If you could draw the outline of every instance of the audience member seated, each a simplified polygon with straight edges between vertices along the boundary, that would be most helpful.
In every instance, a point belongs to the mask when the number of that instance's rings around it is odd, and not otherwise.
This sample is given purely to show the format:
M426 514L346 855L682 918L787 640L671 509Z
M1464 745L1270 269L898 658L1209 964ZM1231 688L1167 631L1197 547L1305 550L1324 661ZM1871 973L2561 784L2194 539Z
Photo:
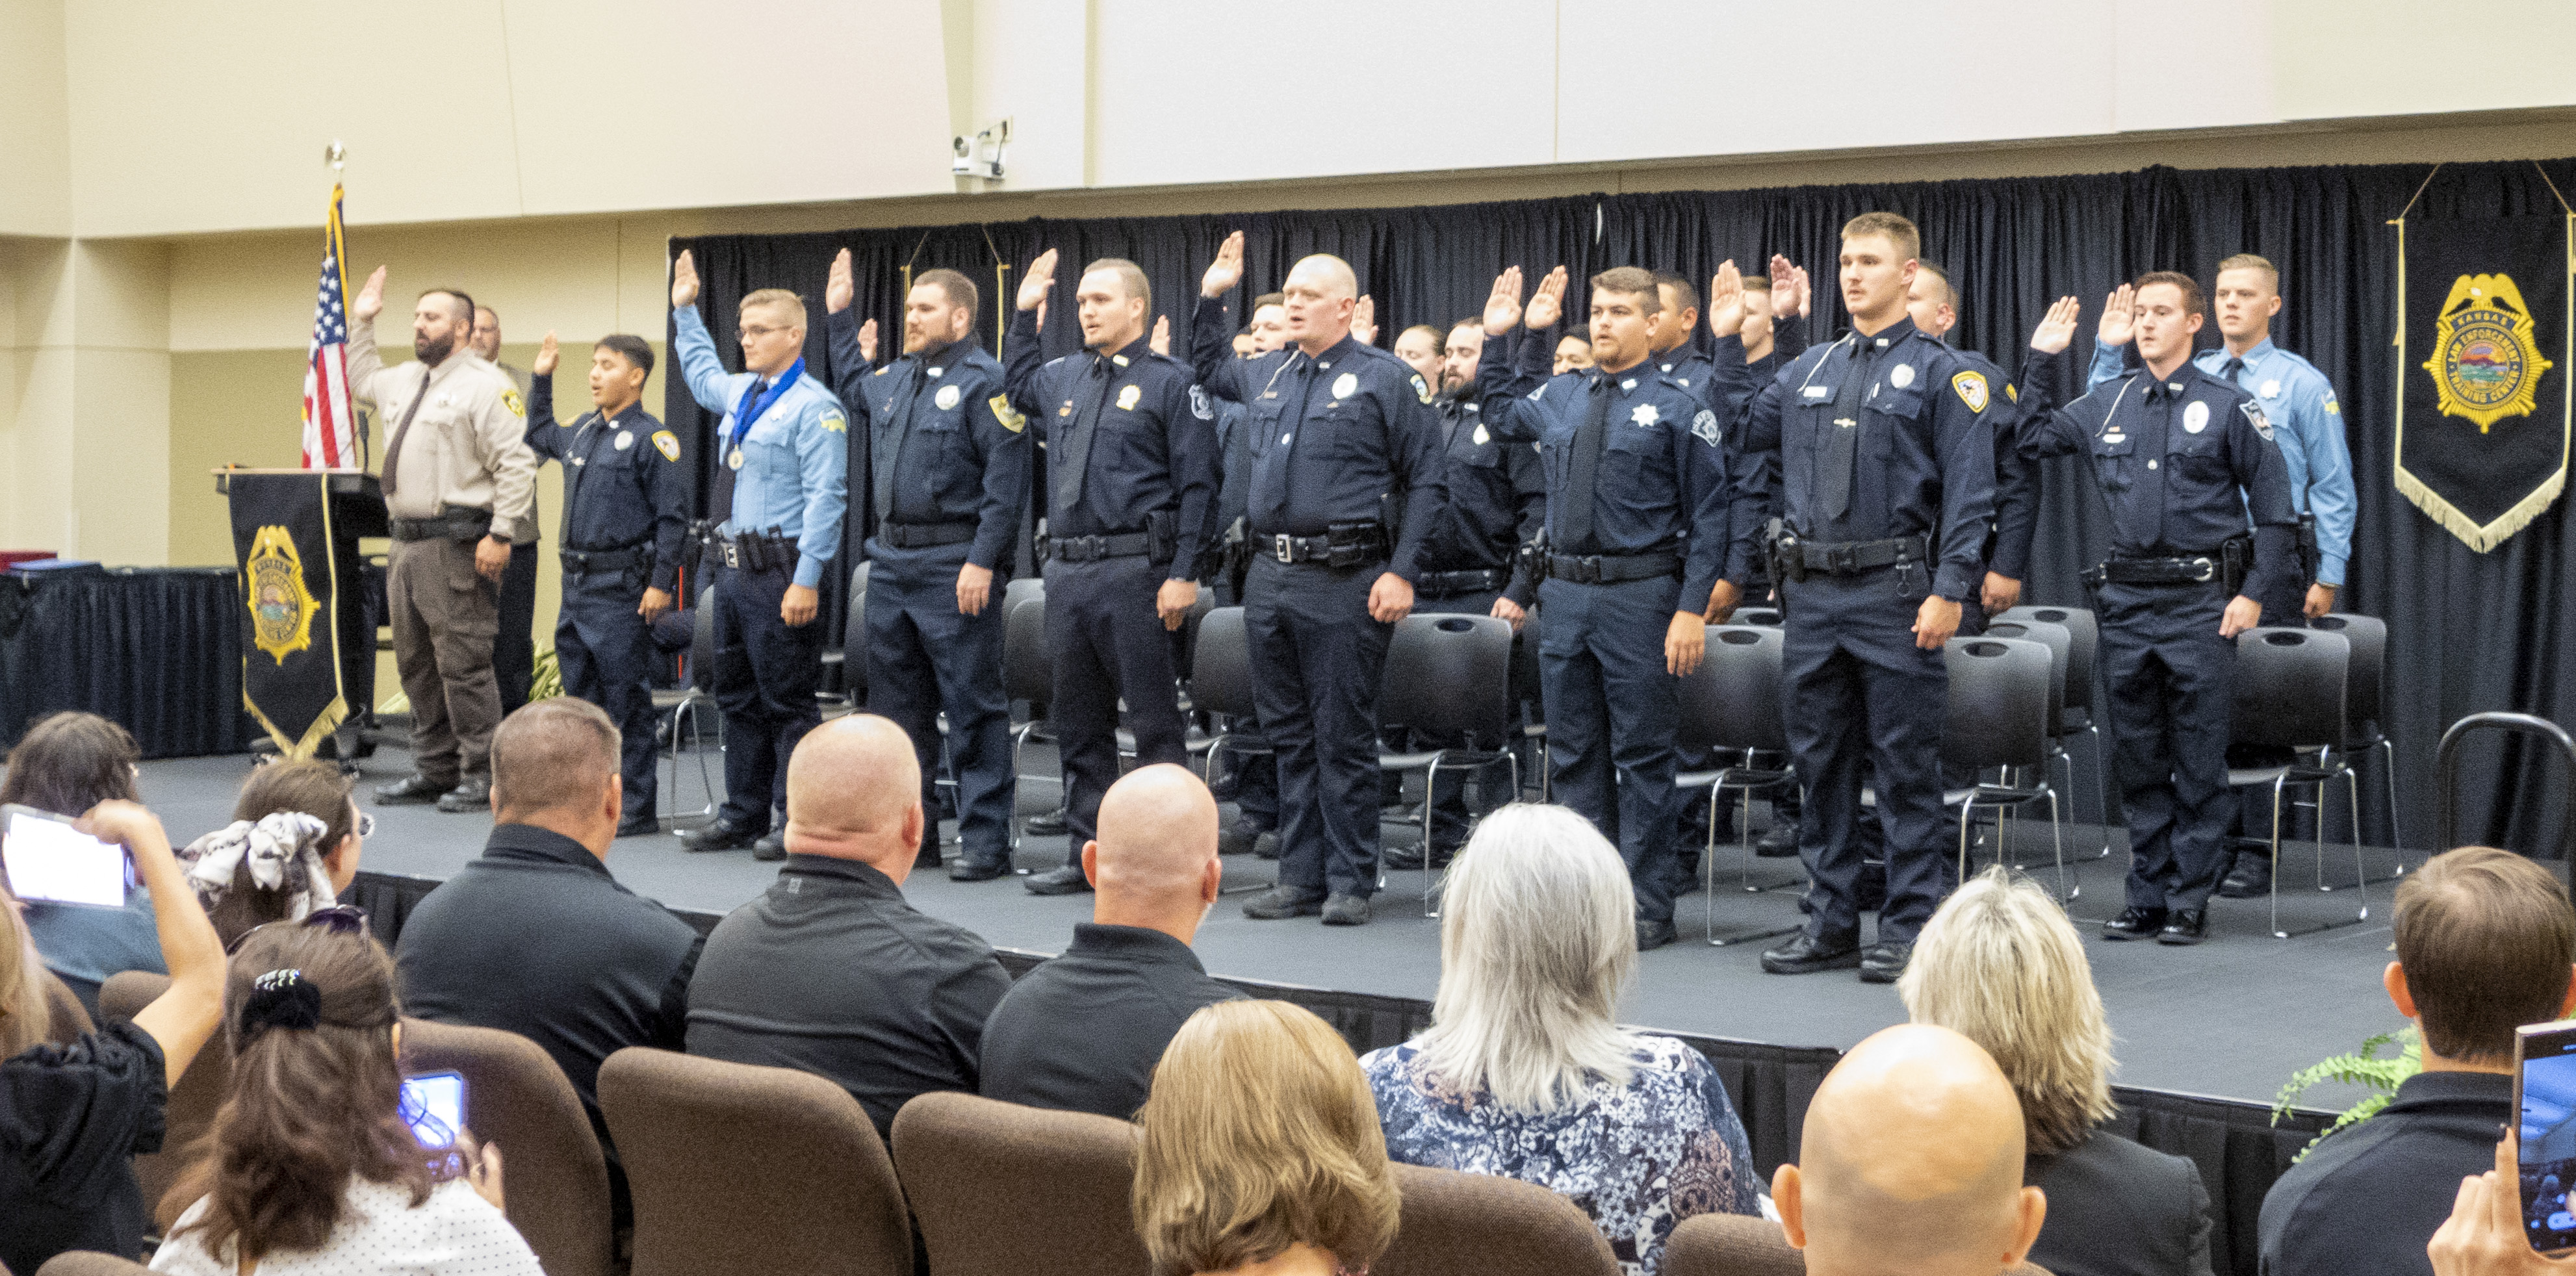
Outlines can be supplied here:
M912 745L900 727L880 716L853 713L808 731L789 759L784 867L766 894L730 912L709 937L688 990L687 1052L735 1062L802 1069L841 1084L861 1103L883 1136L905 1101L932 1090L977 1091L981 1032L1011 982L987 943L961 927L914 910L900 890L919 853L925 817Z
M2018 1095L2025 1128L2025 1182L2042 1189L2048 1202L2048 1224L2027 1258L2057 1276L2211 1276L2208 1196L2196 1166L2098 1127L2115 1112L2109 1089L2112 1038L2080 938L2057 903L2038 885L1999 866L1968 882L1941 905L1924 929L1898 988L1913 1022L1950 1028L1974 1041L1992 1057Z
M76 816L108 801L138 802L139 749L125 727L87 712L61 712L33 723L7 758L6 776L0 778L0 804L17 804L60 815ZM47 967L70 987L94 1020L99 1016L98 991L108 976L128 970L168 973L159 942L149 887L131 892L124 910L26 901L22 919Z
M1626 1270L1652 1276L1673 1228L1684 1218L1704 1212L1758 1213L1760 1185L1747 1138L1715 1070L1702 1054L1676 1039L1625 1031L1613 1017L1636 968L1635 907L1628 873L1614 848L1586 821L1563 807L1514 803L1485 818L1450 872L1443 900L1441 971L1431 1027L1410 1043L1371 1052L1363 1061L1394 1160L1519 1179L1551 1189L1587 1209Z
M1368 1086L1344 1040L1310 1011L1279 1001L1233 1000L1201 1008L1182 1025L1154 1072L1150 1096L1136 1118L1142 1131L1130 1207L1156 1276L1360 1276L1391 1245L1398 1229L1400 1200Z
M232 959L223 997L224 1024L234 1055L231 1090L202 1151L161 1206L164 1220L184 1205L152 1262L153 1270L197 1276L352 1276L405 1274L540 1276L538 1260L504 1216L499 1150L459 1134L455 1152L430 1152L415 1137L400 1111L399 1015L392 960L347 911L336 909L293 924L267 927L247 937Z
M1773 1189L1787 1242L1803 1251L1809 1276L1996 1276L2021 1262L2041 1230L2048 1209L2042 1189L2023 1185L2025 1122L2011 1085L1989 1056L1972 1041L1944 1027L1910 1024L1880 1031L1846 1054L1818 1088L1804 1119L1799 1161L1779 1167Z
M2432 1271L2426 1247L2463 1180L2492 1166L2498 1132L2512 1120L2512 1064L2517 1026L2560 1019L2576 1008L2576 912L2551 872L2510 851L2469 846L2434 857L2397 888L2393 925L2397 958L2383 972L2388 996L2421 1032L2423 1066L2376 1115L2327 1138L2275 1182L2263 1201L2258 1227L2261 1270L2269 1276L2303 1276L2365 1272L2395 1276Z
M2451 1212L2433 1235L2427 1247L2431 1270L2438 1276L2546 1276L2576 1272L2576 1257L2547 1258L2534 1251L2522 1214L2517 1136L2510 1129L2495 1147L2493 1169L2464 1179L2456 1190Z
M508 716L492 736L491 757L495 822L484 853L428 894L406 917L396 953L403 996L411 1014L429 1020L504 1030L528 1037L553 1057L579 1095L609 1159L612 1207L622 1221L628 1215L625 1182L596 1099L597 1072L607 1056L626 1046L683 1048L688 985L701 939L691 926L615 881L606 864L622 811L621 732L601 709L583 699L556 697L533 702Z
M351 796L352 783L332 762L310 761L273 763L253 769L238 797L232 825L201 837L180 852L193 888L227 946L260 924L301 919L313 911L334 905L358 872L364 837L372 833L372 817L359 812Z
M42 964L18 920L17 902L0 889L0 1065L0 1268L31 1274L57 1253L83 1249L139 1257L150 1218L132 1167L132 1156L162 1147L167 1091L214 1032L220 1015L224 976L223 946L187 888L156 817L133 803L109 801L87 812L83 831L126 847L139 876L171 902L157 912L158 947L170 955L171 986L130 1021L114 1021L66 1046L44 1045L49 1024Z
M1221 888L1217 802L1194 774L1175 764L1142 767L1114 783L1101 800L1096 838L1083 846L1082 867L1095 888L1094 921L1076 925L1072 943L1063 954L1028 973L1011 988L984 1027L981 1058L981 1091L986 1097L1038 1107L1086 1111L1126 1121L1144 1103L1156 1064L1181 1024L1200 1007L1243 995L1208 976L1189 945Z

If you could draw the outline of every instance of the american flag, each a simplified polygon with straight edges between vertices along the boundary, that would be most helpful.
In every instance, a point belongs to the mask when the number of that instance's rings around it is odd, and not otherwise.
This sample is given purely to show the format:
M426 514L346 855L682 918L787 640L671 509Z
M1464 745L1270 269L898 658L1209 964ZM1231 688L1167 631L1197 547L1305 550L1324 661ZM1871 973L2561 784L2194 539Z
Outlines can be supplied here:
M314 326L303 393L302 467L308 469L358 468L346 368L348 320L344 275L345 244L342 221L343 190L335 183L329 207Z

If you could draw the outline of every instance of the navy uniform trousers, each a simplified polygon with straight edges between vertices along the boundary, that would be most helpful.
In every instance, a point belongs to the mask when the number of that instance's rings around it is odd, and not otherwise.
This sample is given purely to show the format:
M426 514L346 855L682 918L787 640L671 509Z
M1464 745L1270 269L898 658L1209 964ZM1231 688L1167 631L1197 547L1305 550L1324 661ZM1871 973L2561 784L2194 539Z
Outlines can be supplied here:
M1553 799L1588 819L1616 846L1630 873L1639 920L1670 921L1683 876L1673 843L1679 684L1666 667L1664 636L1676 609L1681 584L1676 576L1602 585L1550 579L1539 587L1544 618L1539 657Z
M761 831L771 827L771 808L784 810L787 764L798 741L820 721L817 700L824 627L819 618L802 626L787 626L779 612L792 575L783 567L761 572L718 566L715 581L716 700L724 716L727 796L718 817L728 824Z
M875 542L865 610L869 711L894 720L913 740L923 779L925 810L937 811L934 789L943 751L938 715L947 716L946 751L957 778L960 854L978 865L1008 862L1015 795L1008 700L1003 682L1004 579L997 573L982 613L970 617L957 610L956 581L970 548L965 544L919 549L890 549ZM936 846L936 831L925 831L925 846ZM1066 690L1059 686L1056 713Z
M1444 770L1435 777L1435 797L1430 845L1444 849L1458 846L1466 838L1470 824L1465 793L1468 770ZM1418 597L1412 614L1448 614L1489 617L1501 590L1475 592L1434 599ZM1465 739L1436 737L1418 732L1406 732L1410 748L1425 750L1465 746ZM1508 783L1506 769L1500 764L1490 764L1473 774L1481 784ZM1488 790L1479 797L1488 807L1495 805ZM1483 746L1492 748L1508 742L1484 741Z
M614 571L565 572L555 645L564 692L600 707L622 732L623 822L653 818L656 810L657 770L655 743L656 726L649 673L662 657L652 642L648 623L638 611L650 567L638 565Z
M1879 918L1875 942L1912 942L1955 882L1955 838L1946 836L1939 757L1947 708L1947 673L1943 651L1918 649L1911 628L1923 597L1919 566L1909 574L1917 588L1901 588L1899 570L1883 569L1845 576L1817 575L1785 584L1784 672L1788 737L1804 794L1800 850L1812 883L1806 899L1811 936L1838 941L1858 937L1862 871L1873 841L1861 826L1862 771L1868 766L1886 850L1887 897Z
M1119 705L1123 697L1139 765L1186 764L1185 726L1175 695L1175 643L1156 611L1156 595L1167 573L1140 555L1081 562L1053 561L1046 567L1047 641L1052 653L1052 695L1048 716L1059 741L1066 792L1067 864L1079 865L1082 845L1096 836L1097 813L1105 790L1119 778Z
M2126 895L2128 906L2155 909L2202 909L2226 869L2225 834L2231 812L2225 754L2231 719L2234 642L2219 635L2226 598L2217 583L2147 586L2107 583L2097 593L2114 765L2129 830L2132 859Z
M1251 565L1246 588L1245 617L1261 732L1275 750L1279 809L1279 885L1306 897L1346 894L1367 898L1377 889L1380 795L1375 714L1392 627L1369 617L1366 600L1385 563L1340 570L1317 563L1284 564L1262 556Z

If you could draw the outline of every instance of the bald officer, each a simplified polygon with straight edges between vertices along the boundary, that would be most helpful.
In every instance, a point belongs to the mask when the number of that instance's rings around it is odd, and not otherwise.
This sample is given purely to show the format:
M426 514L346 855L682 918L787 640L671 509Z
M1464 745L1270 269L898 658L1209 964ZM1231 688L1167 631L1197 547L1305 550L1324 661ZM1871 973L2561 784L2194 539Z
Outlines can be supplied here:
M372 322L382 310L386 269L378 267L352 305L347 353L351 397L371 404L391 429L381 476L393 541L387 588L398 671L413 713L414 774L375 790L379 805L430 803L447 812L483 811L489 806L491 736L502 714L492 654L498 626L498 584L510 560L513 531L532 516L535 458L524 442L524 402L505 376L467 348L475 304L459 289L433 289L419 295L414 318L416 361L387 370L378 354Z

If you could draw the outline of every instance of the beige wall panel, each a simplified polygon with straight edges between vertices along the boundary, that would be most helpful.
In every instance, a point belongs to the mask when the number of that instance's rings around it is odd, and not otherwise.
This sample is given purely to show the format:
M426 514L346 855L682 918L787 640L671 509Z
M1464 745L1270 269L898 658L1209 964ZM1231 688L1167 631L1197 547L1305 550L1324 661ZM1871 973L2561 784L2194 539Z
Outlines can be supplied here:
M960 131L979 130L1005 117L1013 123L1002 190L1027 191L1086 186L1091 125L1088 110L1091 60L1088 4L1067 0L973 0L972 105L965 119L958 121ZM1167 103L1179 100L1187 90L1179 79L1164 78L1162 96Z
M0 176L0 234L63 236L70 233L71 219L67 65L64 50L63 0L0 0Z
M2416 0L2270 0L2278 33L2268 64L2284 119L2310 119L2576 104L2576 5L2564 0L2504 0L2474 5L2427 4ZM2549 155L2576 152L2576 130Z
M171 443L169 357L166 351L80 347L68 352L76 413L71 439L71 498L78 516L77 556L114 565L158 566L168 561L170 542L167 512L174 479L168 461Z

